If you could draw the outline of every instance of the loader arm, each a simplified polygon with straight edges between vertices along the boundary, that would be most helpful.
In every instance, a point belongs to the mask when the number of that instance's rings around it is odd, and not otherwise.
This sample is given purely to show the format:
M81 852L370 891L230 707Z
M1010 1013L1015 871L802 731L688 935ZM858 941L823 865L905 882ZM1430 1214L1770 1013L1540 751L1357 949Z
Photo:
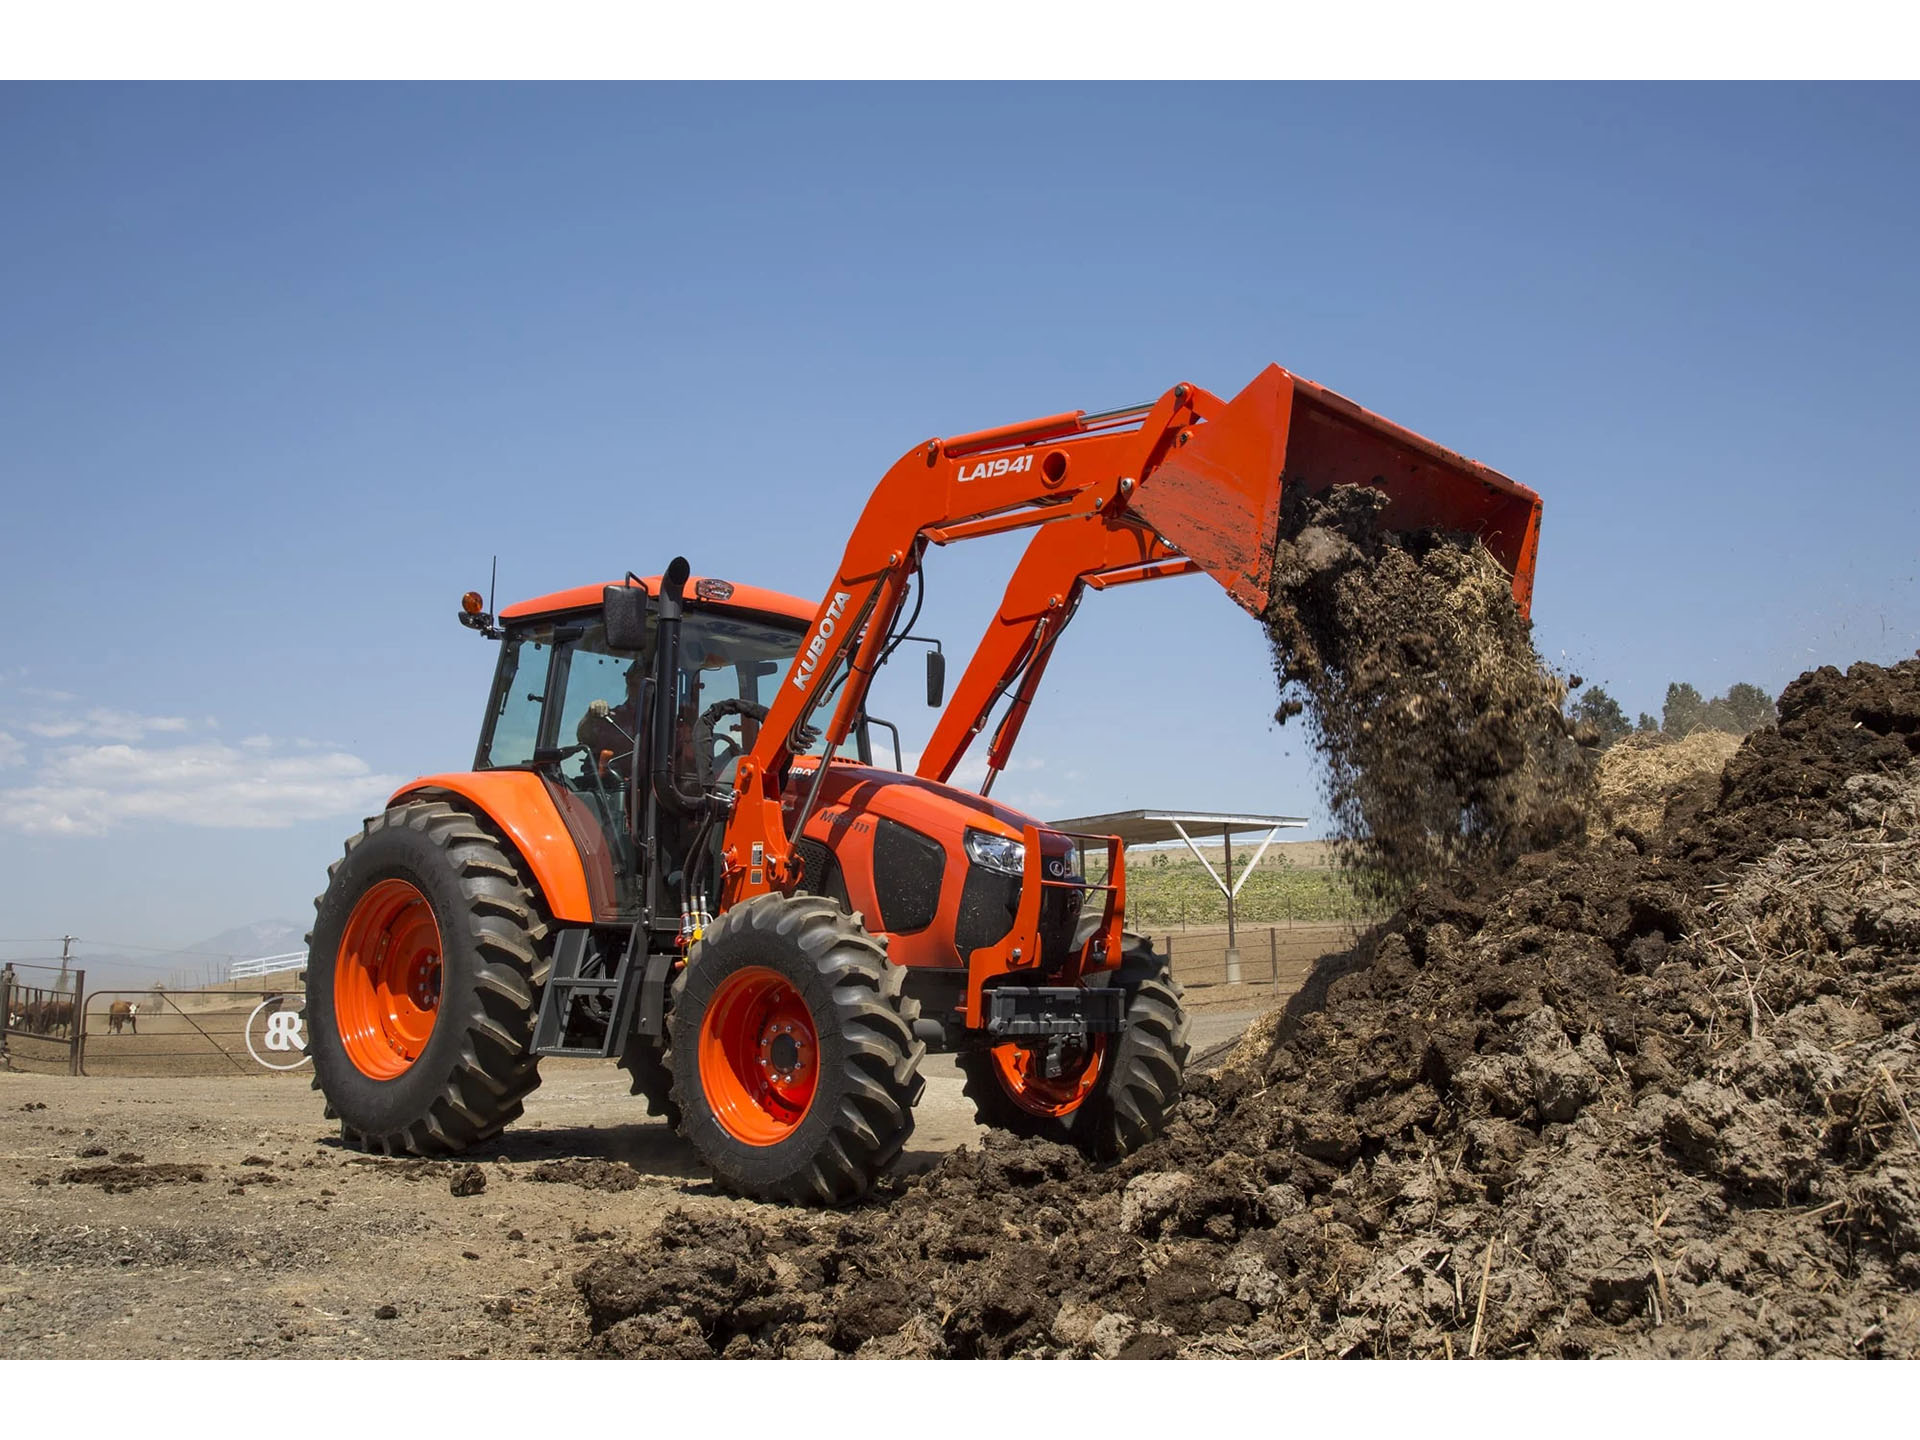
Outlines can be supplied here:
M1054 648L1089 583L1097 588L1193 572L1198 568L1136 518L1102 515L1044 527L1032 539L1009 583L998 610L941 717L916 769L920 777L946 782L988 720L993 705L1003 694L1009 697L1008 707L990 742L984 795L1006 764Z
M821 760L794 801L785 796L802 729L828 705L823 754L843 741L860 714L926 547L1041 526L1010 583L999 614L948 705L919 771L948 776L1000 693L1015 687L989 762L1002 767L1053 646L1082 589L1204 569L1256 618L1267 610L1283 485L1304 485L1312 494L1339 483L1369 484L1389 493L1382 523L1401 529L1429 526L1477 532L1510 572L1523 613L1530 599L1540 508L1534 492L1272 365L1228 402L1194 385L1177 384L1150 404L1101 413L1075 411L916 445L890 468L870 497L752 751L739 762L726 838L722 905L797 882L791 839L804 825L828 766Z

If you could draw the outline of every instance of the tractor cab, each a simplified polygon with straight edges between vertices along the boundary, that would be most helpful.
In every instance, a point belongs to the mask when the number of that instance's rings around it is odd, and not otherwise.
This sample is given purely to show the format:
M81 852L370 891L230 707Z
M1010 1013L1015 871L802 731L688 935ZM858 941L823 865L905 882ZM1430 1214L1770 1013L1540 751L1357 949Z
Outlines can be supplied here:
M500 616L500 650L474 760L475 773L517 769L538 774L583 855L597 861L586 879L596 895L596 916L631 924L645 902L643 867L635 843L647 798L653 722L654 578L635 582L649 594L644 638L638 646L618 647L609 640L602 586L567 590L512 606ZM664 753L675 785L692 792L729 787L740 756L753 750L766 709L803 640L810 611L803 601L774 592L702 578L688 592L671 695L672 734ZM663 894L678 894L692 832L671 815L660 816ZM865 720L835 750L836 759L871 763ZM716 828L705 840L717 847Z

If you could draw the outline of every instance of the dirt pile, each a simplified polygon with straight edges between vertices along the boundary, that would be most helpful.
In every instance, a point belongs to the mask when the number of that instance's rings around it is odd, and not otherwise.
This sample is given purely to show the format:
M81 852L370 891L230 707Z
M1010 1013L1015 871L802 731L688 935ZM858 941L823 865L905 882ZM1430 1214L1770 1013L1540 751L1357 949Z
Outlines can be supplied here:
M1726 763L1740 747L1739 737L1723 732L1702 730L1675 742L1656 735L1634 735L1621 739L1603 753L1595 769L1595 813L1603 829L1624 825L1644 835L1658 831L1665 822L1665 808L1670 801L1696 802L1701 786L1715 786Z
M1358 951L1323 968L1270 1027L1264 1048L1193 1084L1163 1139L1118 1165L1097 1170L1067 1148L1006 1140L956 1154L866 1210L753 1222L674 1218L641 1254L606 1256L577 1275L598 1353L621 1355L1920 1355L1920 1142L1909 1113L1920 1070L1920 658L1894 666L1811 671L1782 694L1780 728L1750 735L1713 789L1668 805L1662 832L1622 831L1424 888Z
M1378 524L1387 496L1370 488L1342 485L1316 497L1290 486L1284 504L1267 622L1282 699L1276 718L1284 722L1303 711L1326 770L1325 801L1342 856L1384 894L1456 866L1558 843L1581 831L1590 783L1587 760L1561 711L1567 686L1548 672L1532 646L1529 626L1513 603L1510 578L1473 536L1437 531L1390 533Z
M545 1162L534 1167L529 1178L537 1182L576 1185L583 1189L616 1192L636 1189L642 1182L642 1174L627 1164L603 1159L573 1159Z
M129 1158L123 1156L115 1163L71 1168L61 1173L59 1179L62 1184L90 1184L99 1186L108 1193L129 1193L135 1190L162 1184L185 1183L204 1183L208 1178L205 1166L163 1163L157 1164L119 1163Z

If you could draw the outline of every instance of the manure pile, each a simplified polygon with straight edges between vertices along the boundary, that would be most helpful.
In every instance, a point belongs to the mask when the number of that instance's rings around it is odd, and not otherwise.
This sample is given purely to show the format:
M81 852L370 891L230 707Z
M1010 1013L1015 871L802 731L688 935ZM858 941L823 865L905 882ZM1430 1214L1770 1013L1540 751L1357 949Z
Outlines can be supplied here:
M1195 1077L1166 1136L1119 1164L1100 1169L1057 1145L999 1139L955 1154L866 1209L742 1220L673 1215L642 1252L603 1257L577 1275L597 1353L613 1355L1242 1356L1920 1355L1920 1056L1920 660L1806 673L1780 697L1780 727L1750 735L1719 776L1667 798L1658 830L1631 826L1430 882L1354 953L1334 959L1221 1074Z

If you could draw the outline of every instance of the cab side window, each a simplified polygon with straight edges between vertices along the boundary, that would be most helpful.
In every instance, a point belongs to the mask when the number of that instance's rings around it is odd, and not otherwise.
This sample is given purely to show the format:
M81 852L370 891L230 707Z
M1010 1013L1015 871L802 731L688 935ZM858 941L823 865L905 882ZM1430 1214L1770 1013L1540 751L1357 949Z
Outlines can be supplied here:
M553 646L552 626L542 626L512 634L503 641L486 733L479 759L480 769L530 764L537 745Z

